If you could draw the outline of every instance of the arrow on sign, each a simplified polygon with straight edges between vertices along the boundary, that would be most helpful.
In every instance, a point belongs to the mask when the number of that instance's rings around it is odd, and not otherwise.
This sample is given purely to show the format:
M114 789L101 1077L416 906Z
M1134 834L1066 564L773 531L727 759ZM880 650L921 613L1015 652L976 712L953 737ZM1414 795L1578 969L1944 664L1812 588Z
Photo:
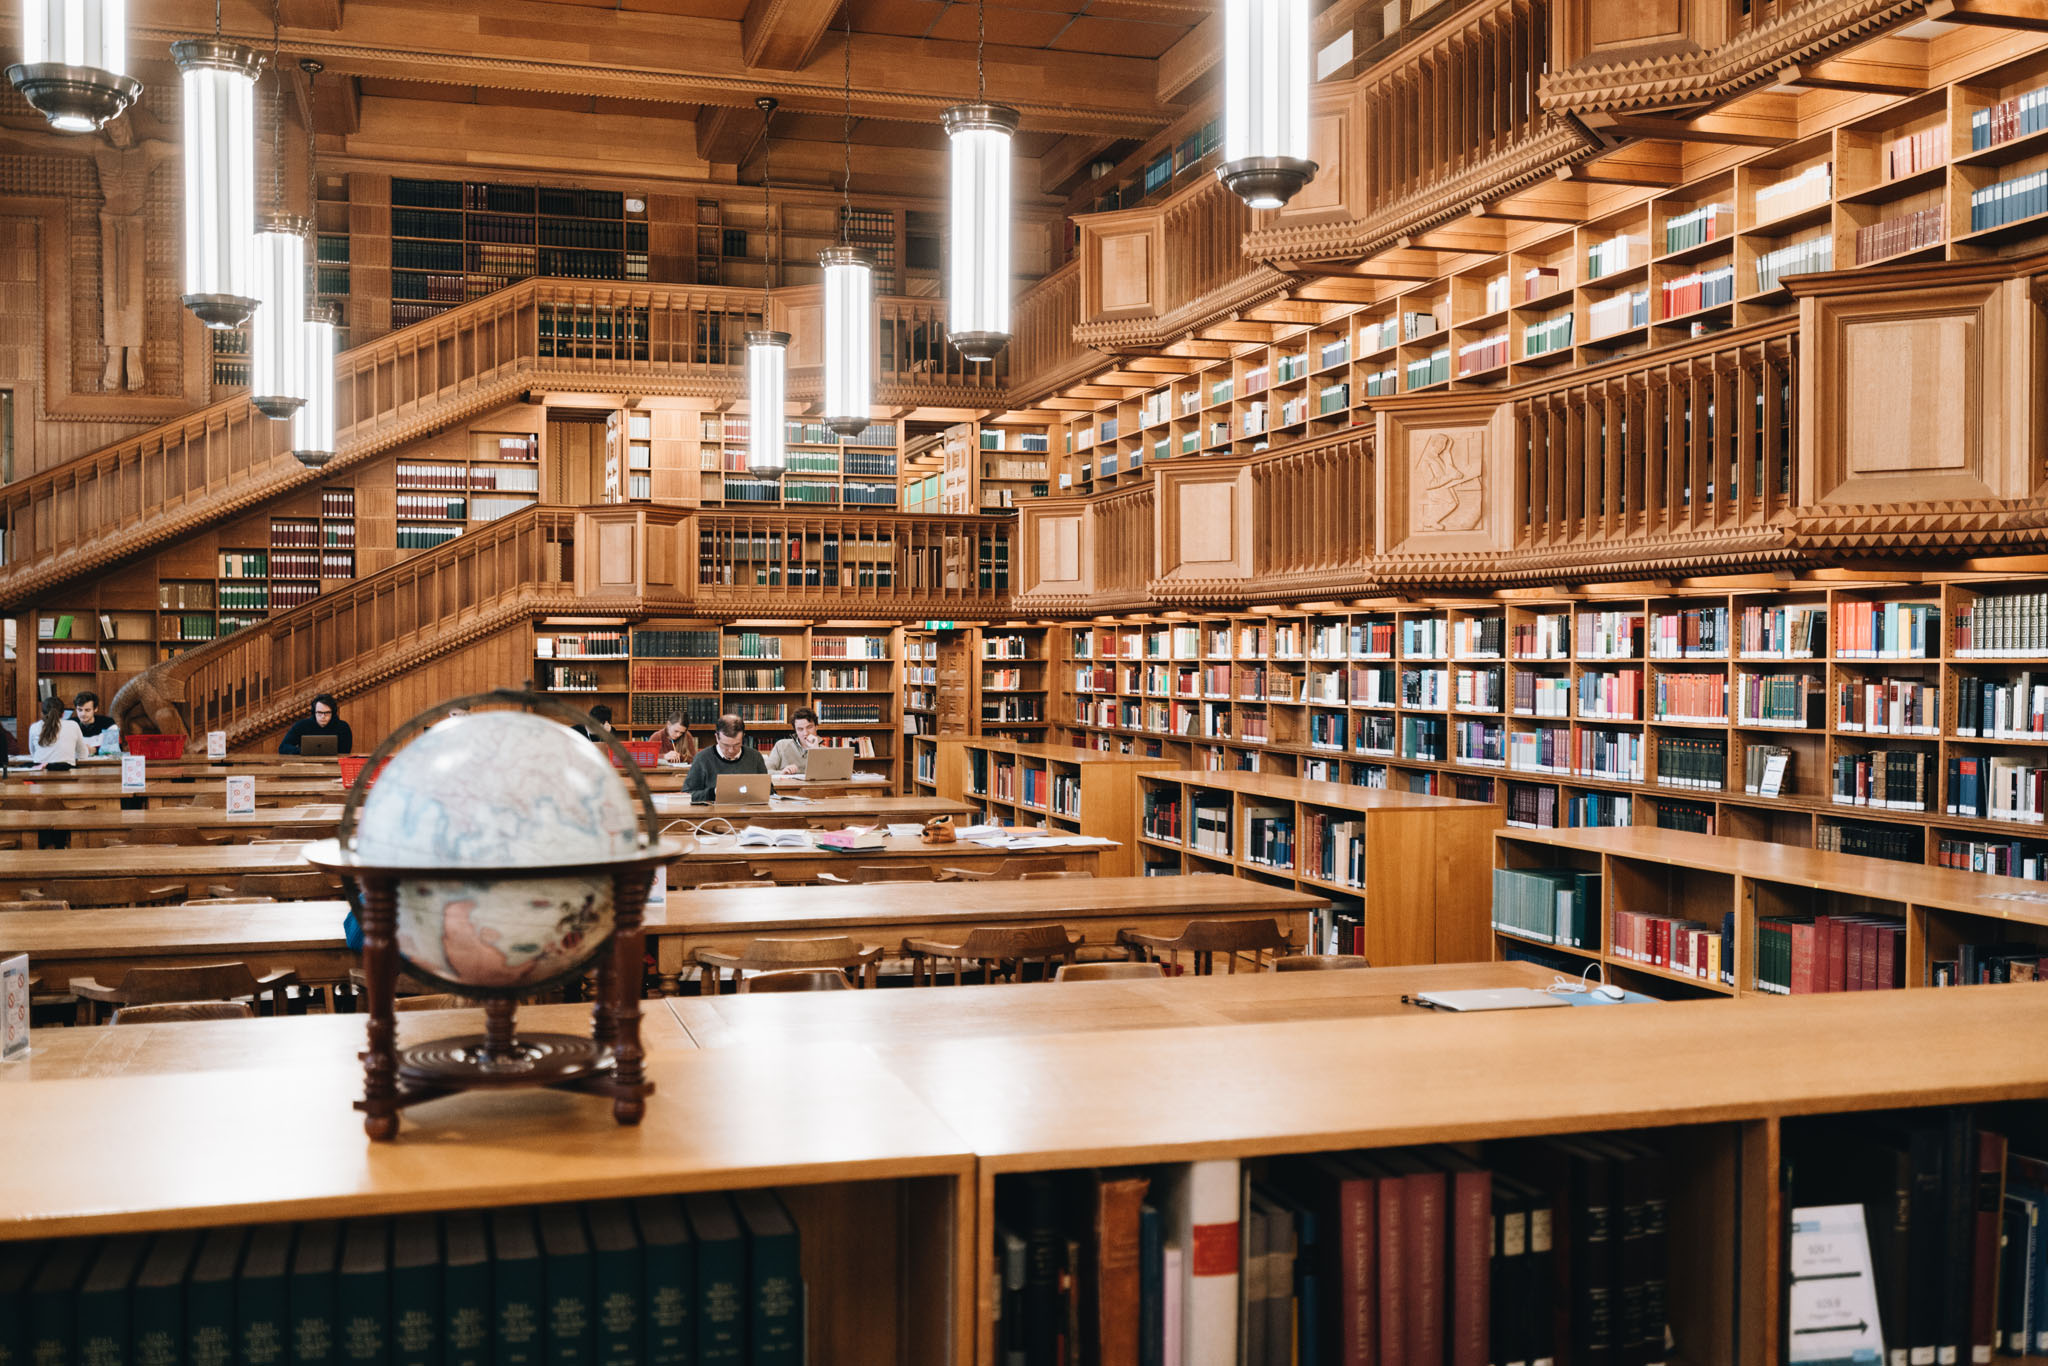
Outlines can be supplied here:
M1838 1279L1858 1279L1863 1274L1859 1271L1847 1271L1835 1273L1820 1273L1808 1275L1793 1275L1790 1280L1795 1284L1808 1281L1820 1281Z
M1866 1322L1858 1321L1857 1323L1799 1328L1794 1330L1795 1335L1829 1333L1847 1331L1864 1332L1868 1326Z

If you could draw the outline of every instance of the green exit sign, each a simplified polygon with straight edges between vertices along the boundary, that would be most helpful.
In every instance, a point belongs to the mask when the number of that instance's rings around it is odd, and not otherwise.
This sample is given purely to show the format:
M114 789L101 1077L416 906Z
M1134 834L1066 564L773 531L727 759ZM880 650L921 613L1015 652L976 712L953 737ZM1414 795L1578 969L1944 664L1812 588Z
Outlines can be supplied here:
M923 623L925 630L950 630L955 629L955 623L951 621L927 621Z

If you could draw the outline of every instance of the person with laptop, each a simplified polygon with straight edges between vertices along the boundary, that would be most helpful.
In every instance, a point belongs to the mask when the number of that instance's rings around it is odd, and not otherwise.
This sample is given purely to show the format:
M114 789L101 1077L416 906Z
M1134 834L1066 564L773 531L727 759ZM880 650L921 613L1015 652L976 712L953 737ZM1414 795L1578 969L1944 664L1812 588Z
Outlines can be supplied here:
M281 754L310 754L317 750L329 754L347 754L352 752L352 731L347 723L338 717L338 704L333 696L323 693L313 699L309 714L292 725L281 740L278 749ZM317 742L313 749L306 748L308 742Z
M72 702L74 719L85 743L85 750L88 755L116 755L120 754L119 731L112 719L99 714L99 699L94 691L84 690L75 694Z
M792 716L792 735L778 741L773 748L767 761L769 772L790 775L804 774L810 750L822 747L823 742L818 730L818 715L811 707L801 707Z
M721 778L755 775L766 779L769 770L760 752L746 741L745 723L736 715L726 714L719 717L714 734L714 745L699 751L686 773L682 792L694 803L709 803L715 798Z

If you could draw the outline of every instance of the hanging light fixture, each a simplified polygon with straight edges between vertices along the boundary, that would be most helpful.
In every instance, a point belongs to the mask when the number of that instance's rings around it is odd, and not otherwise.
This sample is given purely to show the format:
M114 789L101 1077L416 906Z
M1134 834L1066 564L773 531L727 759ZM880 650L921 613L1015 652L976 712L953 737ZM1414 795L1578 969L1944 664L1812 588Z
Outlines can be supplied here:
M941 118L949 139L951 182L948 341L970 361L991 362L1010 340L1012 140L1021 118L1015 109L986 101L984 0L977 0L977 102L950 107Z
M746 333L750 421L748 451L749 472L763 478L780 478L786 466L786 441L785 404L789 334L772 329L769 267L764 259L761 328ZM772 206L770 198L772 145L770 134L773 113L779 102L765 95L755 101L763 113L763 169L764 235L768 232Z
M182 75L186 289L182 302L211 329L232 329L248 319L259 302L251 293L254 213L254 88L265 61L260 51L221 39L219 4L216 0L214 37L174 42L170 52Z
M273 67L277 85L271 149L273 164L271 211L256 224L252 253L254 297L259 301L250 323L250 385L252 405L272 419L287 419L305 402L303 341L300 335L306 311L306 245L309 227L308 219L287 213L283 187L285 78L279 56L279 10L273 0Z
M844 165L840 243L819 253L824 280L825 375L824 422L844 437L859 435L869 424L873 363L873 269L868 253L850 243L851 109L851 6L847 6L844 66Z
M299 343L299 373L305 401L292 415L293 456L308 468L319 468L335 454L335 360L338 349L338 331L331 307L314 302L303 314L304 321L295 329ZM320 62L306 57L299 64L308 77L307 166L309 212L317 212L317 181L315 171L315 132L312 114L317 76L323 68ZM314 296L302 284L302 297Z
M141 94L141 84L126 73L125 0L22 0L23 61L7 67L7 78L33 108L42 113L53 128L66 133L95 131L130 107Z
M1226 61L1223 163L1217 169L1218 178L1254 209L1275 209L1285 204L1309 182L1319 168L1309 157L1308 98L1310 87L1310 12L1308 0L1226 0L1223 42Z

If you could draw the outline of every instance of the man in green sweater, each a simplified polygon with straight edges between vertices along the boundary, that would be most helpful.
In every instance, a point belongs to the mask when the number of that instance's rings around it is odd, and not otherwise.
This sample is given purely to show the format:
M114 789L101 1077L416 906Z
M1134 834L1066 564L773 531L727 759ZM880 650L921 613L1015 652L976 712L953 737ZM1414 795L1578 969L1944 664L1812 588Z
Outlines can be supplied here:
M705 803L714 800L719 777L731 775L767 775L768 769L760 752L746 742L745 724L737 715L727 714L719 717L714 734L715 744L699 752L687 771L683 790L693 803Z

